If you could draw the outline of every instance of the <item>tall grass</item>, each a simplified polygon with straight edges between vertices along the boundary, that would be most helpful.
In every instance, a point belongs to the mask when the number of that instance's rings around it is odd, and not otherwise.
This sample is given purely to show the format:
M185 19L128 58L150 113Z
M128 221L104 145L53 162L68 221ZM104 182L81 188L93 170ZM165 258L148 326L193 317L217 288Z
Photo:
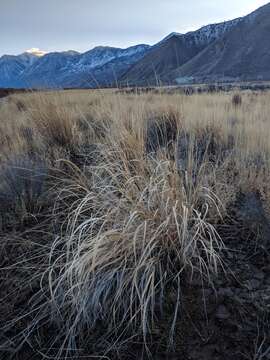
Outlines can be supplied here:
M194 276L209 282L222 270L221 250L224 246L224 240L218 230L239 193L247 190L261 193L265 208L269 209L269 140L270 130L267 106L270 94L242 93L240 103L233 94L191 95L141 94L127 95L111 92L73 92L14 95L3 105L0 120L1 132L0 136L1 166L12 159L27 155L31 164L38 154L45 159L50 187L49 196L55 200L46 211L51 213L51 223L44 223L44 229L54 240L41 249L40 255L46 259L46 266L36 270L33 276L39 278L41 286L33 298L33 308L28 312L35 314L22 333L29 334L45 322L61 323L58 332L59 344L56 357L79 349L82 334L102 330L104 344L119 344L129 338L141 339L146 348L151 342L151 337L166 309L168 294L175 293L167 340L169 346L173 344L178 318L181 314L183 285L189 284ZM27 202L32 214L45 190L39 184L37 189L33 188L32 177L24 172L24 186L32 192L20 190L19 199L14 192L13 200L18 206L22 196L31 195ZM11 177L1 175L0 186L14 188L13 183L20 181L14 171ZM39 167L34 166L34 177L40 179ZM105 353L110 349L109 345L104 348ZM23 262L28 263L27 254Z
M95 329L96 325L102 323L106 329L107 337L112 336L116 339L122 334L142 334L146 344L160 312L164 310L168 291L174 286L176 292L180 295L182 282L192 278L193 274L199 274L203 281L211 279L211 274L216 273L220 264L219 251L222 246L222 242L215 228L212 216L221 217L221 204L210 187L204 183L204 169L199 169L199 179L195 187L192 183L192 179L178 171L177 164L164 156L139 158L127 159L124 147L118 150L107 148L101 165L92 170L92 181L90 186L82 190L76 182L62 191L61 196L66 200L71 192L76 200L68 206L66 232L52 244L50 271L54 275L51 279L51 296L60 313L66 314L66 321L71 319L68 341L74 340L83 328ZM176 302L174 313L175 318L180 308L180 303ZM172 318L171 343L173 340L175 322ZM69 347L70 343L64 346Z

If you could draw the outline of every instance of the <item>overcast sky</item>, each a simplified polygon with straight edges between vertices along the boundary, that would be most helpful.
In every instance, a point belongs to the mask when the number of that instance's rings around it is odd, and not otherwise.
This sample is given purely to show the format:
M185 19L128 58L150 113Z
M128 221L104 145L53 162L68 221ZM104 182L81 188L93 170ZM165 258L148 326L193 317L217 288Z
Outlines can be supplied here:
M242 16L269 2L262 0L135 0L0 0L0 54L19 54L30 48L39 48L46 51L59 51L71 49L79 51L86 51L98 45L105 45L125 47L140 43L154 44L171 32L184 32L198 28L209 23L218 22Z

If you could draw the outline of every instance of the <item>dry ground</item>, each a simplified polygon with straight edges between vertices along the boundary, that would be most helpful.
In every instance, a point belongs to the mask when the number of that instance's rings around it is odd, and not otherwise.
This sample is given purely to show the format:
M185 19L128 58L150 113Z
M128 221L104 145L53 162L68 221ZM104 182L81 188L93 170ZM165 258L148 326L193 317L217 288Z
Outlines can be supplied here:
M250 91L191 95L155 93L122 93L109 90L91 91L73 91L9 95L0 104L0 357L6 359L108 358L112 359L145 358L164 359L270 359L270 225L269 221L270 199L269 173L270 169L270 93Z

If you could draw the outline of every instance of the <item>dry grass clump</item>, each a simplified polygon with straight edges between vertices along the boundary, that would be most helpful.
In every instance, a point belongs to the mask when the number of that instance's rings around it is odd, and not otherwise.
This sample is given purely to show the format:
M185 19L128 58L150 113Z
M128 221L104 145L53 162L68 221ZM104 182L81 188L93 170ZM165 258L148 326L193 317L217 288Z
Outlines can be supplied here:
M240 94L234 94L232 98L232 103L234 107L238 107L242 105L242 98Z
M147 131L145 135L145 139L146 147L147 152L156 152L160 148L168 147L176 142L179 129L181 125L181 113L175 109L168 107L170 108L160 109L156 110L154 114L149 114L148 117L151 118L146 121L147 127Z
M68 324L70 331L61 349L75 347L75 340L83 328L94 329L101 324L104 328L104 338L118 340L128 336L143 335L145 345L165 307L167 293L173 285L179 298L174 305L169 342L173 342L175 322L180 310L180 301L181 286L186 277L191 279L194 274L199 274L202 279L210 281L212 273L216 273L220 262L218 251L222 246L222 242L215 229L214 223L221 215L220 210L221 204L210 188L205 186L204 172L202 168L196 187L178 171L177 163L163 156L157 158L133 159L134 165L131 172L129 163L125 161L125 148L118 150L107 148L105 158L100 166L92 170L92 180L89 187L82 189L77 182L61 191L61 196L66 200L72 191L79 194L69 206L66 231L52 246L50 270L51 276L51 295L53 303ZM216 218L210 218L214 213Z
M40 213L44 200L40 199L44 196L46 178L48 174L48 170L45 163L40 158L33 159L26 157L17 157L2 164L0 168L0 196L1 206L0 217L2 226L10 226L14 228L16 224L21 225L26 221L30 219L33 220Z
M95 150L95 144L100 143L105 134L108 130L108 119L104 117L101 119L95 117L96 112L95 108L99 103L95 101L96 97L91 101L87 98L85 102L85 107L83 112L74 102L75 101L60 93L46 93L48 94L32 93L34 94L17 95L13 95L9 100L2 104L2 115L3 121L0 122L1 135L0 136L0 143L1 157L4 162L9 161L10 155L12 158L24 156L32 158L38 156L42 158L46 157L46 163L53 168L58 167L58 159L65 159L84 163L88 151ZM18 109L17 102L25 104Z
M54 339L47 347L56 348L54 358L80 352L85 334L101 333L104 344L102 355L122 342L139 340L147 348L166 308L168 294L174 293L173 308L170 313L170 324L167 338L168 346L173 344L177 321L182 309L183 284L189 284L193 276L209 283L222 267L221 251L224 240L218 230L237 200L238 195L247 191L259 193L267 210L270 204L269 178L270 130L267 108L269 94L265 93L256 98L250 93L240 94L241 102L236 105L230 94L173 95L146 93L123 94L110 92L70 92L62 93L29 94L12 96L8 102L1 104L3 111L0 116L0 195L9 215L19 214L22 225L27 217L46 212L46 221L39 220L38 226L53 241L35 251L47 264L35 270L33 276L39 280L39 288L32 297L32 307L23 318L30 316L28 323L14 341L22 336L31 343L31 334L51 322L57 329ZM34 235L35 227L32 223L26 230ZM9 325L13 327L18 319L13 319ZM28 264L28 254L22 262ZM53 204L45 198L54 199Z

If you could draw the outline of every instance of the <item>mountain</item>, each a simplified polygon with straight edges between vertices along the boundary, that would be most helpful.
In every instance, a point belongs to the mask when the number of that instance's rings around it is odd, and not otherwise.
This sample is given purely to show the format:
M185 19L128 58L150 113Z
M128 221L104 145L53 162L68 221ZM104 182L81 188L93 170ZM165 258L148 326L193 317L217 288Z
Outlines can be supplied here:
M0 58L0 87L21 87L21 82L20 80L21 76L26 69L34 63L37 58L35 55L26 53L24 53L18 56L9 55L5 55Z
M72 51L67 51L65 52L57 52L49 53L43 56L38 58L32 65L25 69L20 78L20 82L24 84L24 87L40 88L44 87L53 88L57 87L61 87L65 77L66 77L68 72L72 69L74 64L78 61L80 54L76 52Z
M140 85L155 85L166 77L167 73L180 67L196 56L210 44L214 42L239 24L242 19L240 18L230 21L206 26L196 31L183 34L172 33L152 48L144 58L129 69L127 72L121 79L121 84Z
M45 53L38 49L30 49L26 53L16 56L5 55L0 58L0 87L29 88L89 88L119 86L142 86L162 84L167 85L206 82L229 81L270 80L270 2L254 12L244 17L229 21L205 26L196 31L189 32L185 34L172 33L153 46L145 45L137 45L124 49L112 47L99 46L84 53L80 53L73 51Z
M185 34L172 34L152 48L145 57L130 68L122 77L120 82L124 85L154 85L158 83L167 84L180 84L206 82L227 81L270 80L270 3L244 17L222 23L208 25L196 31Z
M216 79L227 81L270 80L270 4L267 4L251 14L243 18L238 25L212 43L196 56L182 66L167 74L164 78L165 81L171 83L182 83L188 80L198 82L210 82L218 80Z
M39 88L88 87L111 86L116 84L119 77L132 65L143 57L151 46L145 45L138 45L124 49L109 47L97 47L82 54L74 51L58 52L49 53L42 56L37 56L32 53L27 53L17 56L2 56L0 59L0 87L12 87Z
M132 65L141 59L146 54L150 47L147 45L138 45L125 49L106 47L98 47L83 54L73 68L66 77L64 83L65 87L78 87L83 88L92 87L100 87L117 86L117 81L128 69Z
M133 85L157 85L162 75L167 73L175 69L183 64L197 54L202 48L200 45L186 43L184 36L172 35L152 48L146 55L126 72L121 79L121 83Z

